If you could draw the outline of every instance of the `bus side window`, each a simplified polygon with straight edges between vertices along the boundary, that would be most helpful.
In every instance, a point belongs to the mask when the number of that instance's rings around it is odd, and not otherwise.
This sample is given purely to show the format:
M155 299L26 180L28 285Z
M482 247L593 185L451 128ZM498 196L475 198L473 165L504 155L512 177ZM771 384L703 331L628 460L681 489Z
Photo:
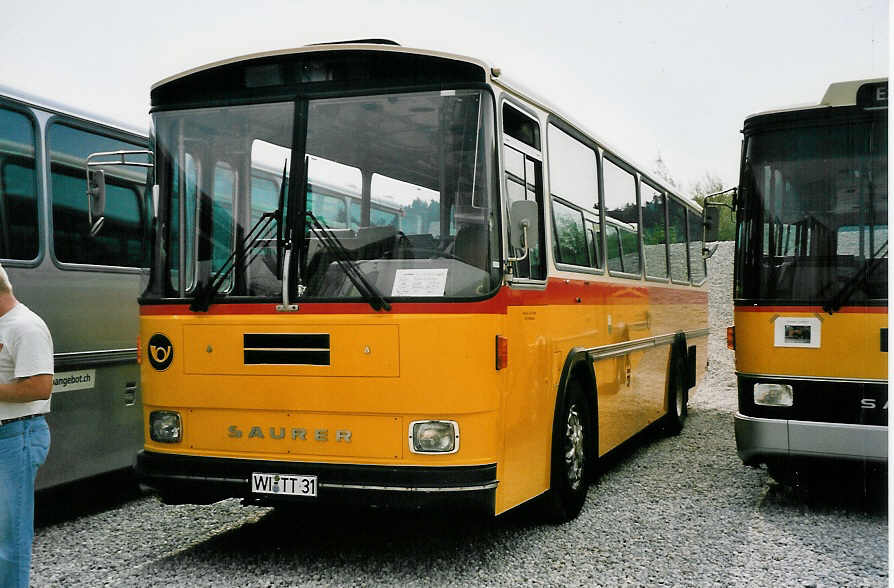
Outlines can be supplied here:
M668 277L667 257L666 218L665 196L661 191L644 182L641 182L641 208L643 223L644 258L647 277L664 279Z
M596 154L594 150L550 123L548 127L548 151L550 188L554 225L555 258L558 262L580 266L600 268L601 258L597 254L591 223L586 217L598 212L598 183Z
M619 231L616 226L609 224L606 227L606 245L608 265L608 269L614 271L623 271L622 255Z
M674 282L689 282L687 254L686 209L683 204L670 197L669 202L669 233L670 261L671 277Z
M35 135L33 126L28 117L20 113L0 108L0 199L0 259L11 259L30 260L36 258L39 250L37 204L37 183L35 167Z
M598 222L587 221L587 228L586 232L587 244L592 267L600 268L602 263L602 247L601 234Z
M106 168L106 199L105 224L96 237L90 237L87 228L86 182L84 168L86 157L93 152L141 149L145 146L125 142L60 123L52 123L47 132L51 163L51 184L53 215L53 239L56 258L63 262L111 266L142 267L148 266L147 249L142 245L147 221L147 208L144 202L146 169L126 166Z
M636 186L634 176L609 159L604 157L603 172L604 180L604 195L606 216L625 224L619 226L620 244L622 255L622 261L620 265L616 263L609 266L610 270L618 271L637 276L641 275Z

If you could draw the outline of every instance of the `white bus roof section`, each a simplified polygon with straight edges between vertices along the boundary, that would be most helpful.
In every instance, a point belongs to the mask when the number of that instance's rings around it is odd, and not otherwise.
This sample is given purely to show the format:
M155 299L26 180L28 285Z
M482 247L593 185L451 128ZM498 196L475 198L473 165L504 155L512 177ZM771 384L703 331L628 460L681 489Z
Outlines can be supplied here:
M830 84L820 103L821 106L841 106L856 105L856 101L858 89L863 85L869 83L885 82L888 78L873 78L875 79L858 80L834 83Z
M89 123L96 124L146 138L148 134L148 129L137 127L131 124L119 121L88 112L41 97L35 96L7 86L0 85L0 96L23 105L32 107L52 113L63 115L84 121Z
M758 116L777 113L833 107L856 105L856 101L858 89L863 85L872 83L887 82L889 78L872 78L859 80L831 83L820 102L816 104L808 104L796 105L755 113L746 117L746 120Z

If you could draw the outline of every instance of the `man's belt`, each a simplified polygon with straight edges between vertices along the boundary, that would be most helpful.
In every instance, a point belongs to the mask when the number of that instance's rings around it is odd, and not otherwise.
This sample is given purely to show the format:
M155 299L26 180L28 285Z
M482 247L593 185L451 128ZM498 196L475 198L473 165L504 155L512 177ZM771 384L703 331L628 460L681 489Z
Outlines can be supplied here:
M26 420L42 416L44 416L42 412L41 414L33 414L14 418L6 419L0 419L0 427L14 422Z

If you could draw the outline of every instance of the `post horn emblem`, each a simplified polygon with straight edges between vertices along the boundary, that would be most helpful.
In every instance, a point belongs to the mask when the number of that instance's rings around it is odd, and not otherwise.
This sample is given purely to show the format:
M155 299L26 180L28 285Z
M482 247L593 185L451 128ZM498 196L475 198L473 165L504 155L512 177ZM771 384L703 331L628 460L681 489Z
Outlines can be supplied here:
M159 333L155 333L150 339L147 347L148 355L148 359L153 368L159 371L165 371L170 365L173 358L173 346L167 337Z

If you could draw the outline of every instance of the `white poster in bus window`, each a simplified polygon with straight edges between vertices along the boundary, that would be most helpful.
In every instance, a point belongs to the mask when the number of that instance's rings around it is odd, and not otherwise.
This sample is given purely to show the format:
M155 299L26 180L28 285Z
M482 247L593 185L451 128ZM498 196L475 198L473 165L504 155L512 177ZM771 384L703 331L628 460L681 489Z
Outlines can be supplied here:
M774 322L774 346L782 347L819 348L821 339L821 321L817 318L795 317L777 317Z
M445 292L448 268L436 268L434 269L400 269L396 270L391 296L400 297L420 297L443 296Z

